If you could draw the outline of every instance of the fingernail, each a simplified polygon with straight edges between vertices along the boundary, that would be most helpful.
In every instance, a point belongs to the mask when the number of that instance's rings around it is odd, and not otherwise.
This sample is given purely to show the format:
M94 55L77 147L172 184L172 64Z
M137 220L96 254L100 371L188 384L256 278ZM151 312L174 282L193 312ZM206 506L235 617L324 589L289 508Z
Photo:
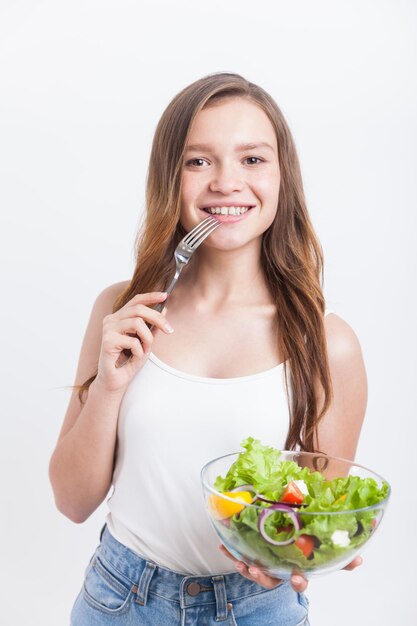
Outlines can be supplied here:
M236 569L239 571L243 571L244 567L242 564L238 563L237 565L236 563Z
M302 578L298 576L294 576L292 579L293 583L298 586L299 584L300 586L303 582L303 580Z
M165 330L169 333L173 333L174 331L174 330L168 323L166 324L165 325Z
M249 568L249 570L248 570L251 575L256 578L259 574L257 570L253 568Z

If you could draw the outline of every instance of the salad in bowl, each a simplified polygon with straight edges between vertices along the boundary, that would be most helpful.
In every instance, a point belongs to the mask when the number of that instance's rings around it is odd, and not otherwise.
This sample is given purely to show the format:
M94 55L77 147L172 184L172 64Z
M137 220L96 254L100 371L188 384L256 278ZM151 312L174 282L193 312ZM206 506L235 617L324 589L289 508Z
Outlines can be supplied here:
M352 461L322 454L297 451L280 451L250 437L242 442L243 452L229 454L209 462L202 468L201 475L205 506L215 531L231 554L249 565L255 565L271 576L287 579L295 572L302 572L308 578L314 575L327 573L343 568L354 559L374 535L383 517L390 495L390 486L381 476Z

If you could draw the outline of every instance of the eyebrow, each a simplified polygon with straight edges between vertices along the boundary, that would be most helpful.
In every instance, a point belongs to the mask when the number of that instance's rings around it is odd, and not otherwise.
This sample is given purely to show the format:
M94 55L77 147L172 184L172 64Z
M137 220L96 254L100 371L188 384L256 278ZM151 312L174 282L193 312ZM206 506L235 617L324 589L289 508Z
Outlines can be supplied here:
M254 143L248 143L240 144L236 146L235 151L239 152L247 150L251 150L261 148L268 148L274 152L274 149L269 143L265 142L258 142ZM209 144L193 144L186 146L186 151L209 151L214 148Z

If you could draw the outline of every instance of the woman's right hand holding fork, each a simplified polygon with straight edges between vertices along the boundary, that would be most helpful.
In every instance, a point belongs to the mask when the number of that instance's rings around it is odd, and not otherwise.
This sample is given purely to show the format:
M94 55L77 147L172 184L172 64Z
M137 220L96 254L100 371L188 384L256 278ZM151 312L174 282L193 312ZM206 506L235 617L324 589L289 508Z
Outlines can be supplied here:
M154 336L150 326L169 334L173 332L164 314L153 309L150 305L165 302L168 293L162 292L153 292L136 295L117 311L104 317L102 337L98 366L98 372L94 382L96 387L98 386L111 393L123 393L134 376L144 365L152 348ZM131 357L126 356L126 351L131 351Z

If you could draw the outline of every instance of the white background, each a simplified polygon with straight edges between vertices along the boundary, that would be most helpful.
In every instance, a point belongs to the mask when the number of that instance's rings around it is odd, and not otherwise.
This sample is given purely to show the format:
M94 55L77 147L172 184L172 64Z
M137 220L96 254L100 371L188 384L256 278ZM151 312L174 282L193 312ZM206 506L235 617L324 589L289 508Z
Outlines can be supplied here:
M81 585L84 570L96 545L107 509L105 503L82 525L75 525L56 511L46 471L67 405L85 326L95 297L106 285L130 278L133 268L133 242L144 201L144 187L151 140L157 121L171 98L187 84L211 72L235 71L267 89L278 102L292 130L299 152L309 209L326 256L325 291L328 305L353 327L362 343L369 379L369 404L356 459L379 472L392 483L393 493L389 511L373 542L364 552L364 565L354 572L339 572L310 582L311 626L411 624L416 613L415 572L416 455L416 327L415 320L416 218L416 3L411 0L249 2L245 0L114 2L106 0L38 1L3 0L0 5L0 104L2 357L1 362L2 397L1 468L2 475L1 562L2 614L6 624L33 626L67 626L70 609Z

